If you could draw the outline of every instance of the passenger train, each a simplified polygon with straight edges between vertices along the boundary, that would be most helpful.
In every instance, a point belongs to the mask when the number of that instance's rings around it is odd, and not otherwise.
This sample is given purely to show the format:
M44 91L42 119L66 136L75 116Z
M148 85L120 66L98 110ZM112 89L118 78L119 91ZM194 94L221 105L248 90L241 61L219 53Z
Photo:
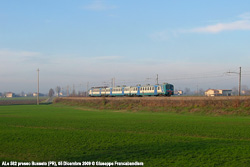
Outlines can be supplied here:
M143 86L139 85L135 86L131 86L127 87L128 86L116 87L92 87L88 92L89 96L93 97L94 96L136 96L170 96L174 94L174 87L172 84L164 83L165 84L149 85Z

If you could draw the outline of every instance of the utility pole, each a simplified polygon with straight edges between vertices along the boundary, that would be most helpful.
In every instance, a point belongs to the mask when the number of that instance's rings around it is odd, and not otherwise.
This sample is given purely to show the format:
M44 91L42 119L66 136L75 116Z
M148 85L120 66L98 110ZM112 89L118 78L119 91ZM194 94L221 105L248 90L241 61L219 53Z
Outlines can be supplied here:
M38 83L37 88L37 105L39 105L39 70L40 72L39 68L37 69L38 75L38 80L37 85Z
M239 67L239 72L230 72L230 71L226 73L232 73L240 75L239 76L239 81L238 92L238 96L242 95L241 94L241 67Z
M239 67L239 97L241 94L241 67Z
M158 73L157 75L157 79L156 77L157 85L159 84L158 81Z
M112 78L112 87L115 87L115 78Z
M89 83L88 81L87 83L87 87L86 96L88 96Z

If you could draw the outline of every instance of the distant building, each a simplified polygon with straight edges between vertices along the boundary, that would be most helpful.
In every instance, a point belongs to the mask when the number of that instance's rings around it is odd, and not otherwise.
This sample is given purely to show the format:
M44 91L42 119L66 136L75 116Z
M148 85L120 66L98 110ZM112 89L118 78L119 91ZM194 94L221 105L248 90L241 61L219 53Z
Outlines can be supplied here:
M15 96L15 94L11 92L7 92L6 94L5 92L5 97L8 98L16 97Z
M23 96L27 97L33 97L33 93L28 93Z
M232 94L232 90L217 89L207 89L209 90L205 91L205 95L208 96L231 96Z
M242 90L241 93L243 95L250 95L250 90Z
M178 90L173 93L176 95L183 95L183 91L182 90Z
M2 93L0 93L0 99L2 97Z
M36 91L34 94L33 92L33 97L36 97L37 95ZM39 92L39 96L44 96L44 94L40 93Z

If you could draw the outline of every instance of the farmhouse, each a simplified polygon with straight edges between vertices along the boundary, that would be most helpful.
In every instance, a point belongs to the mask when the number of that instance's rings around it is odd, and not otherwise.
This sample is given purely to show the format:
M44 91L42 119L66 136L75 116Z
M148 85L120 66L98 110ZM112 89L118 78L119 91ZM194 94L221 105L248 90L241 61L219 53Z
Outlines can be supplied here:
M6 92L5 95L6 98L10 98L15 97L15 94L11 92Z
M205 95L208 96L231 96L232 92L232 90L217 89L207 89L209 90L205 91Z

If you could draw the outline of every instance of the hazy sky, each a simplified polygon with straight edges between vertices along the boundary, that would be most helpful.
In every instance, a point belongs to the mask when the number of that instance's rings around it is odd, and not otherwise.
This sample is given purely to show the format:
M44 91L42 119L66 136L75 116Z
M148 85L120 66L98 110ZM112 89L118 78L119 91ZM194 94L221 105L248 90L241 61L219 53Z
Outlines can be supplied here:
M201 88L217 88L228 89L238 85L238 74L229 75L224 72L230 71L238 72L241 65L242 69L242 83L250 87L250 0L180 0L176 1L172 0L75 0L0 0L0 92L11 91L18 93L22 91L35 93L37 80L37 68L40 68L40 88L42 93L47 93L50 88L54 88L58 85L62 87L75 85L78 89L86 89L86 83L90 82L90 86L100 86L110 84L111 78L116 77L116 84L134 85L138 83L155 83L156 74L159 74L159 81L173 83L178 90L187 87L192 89Z

